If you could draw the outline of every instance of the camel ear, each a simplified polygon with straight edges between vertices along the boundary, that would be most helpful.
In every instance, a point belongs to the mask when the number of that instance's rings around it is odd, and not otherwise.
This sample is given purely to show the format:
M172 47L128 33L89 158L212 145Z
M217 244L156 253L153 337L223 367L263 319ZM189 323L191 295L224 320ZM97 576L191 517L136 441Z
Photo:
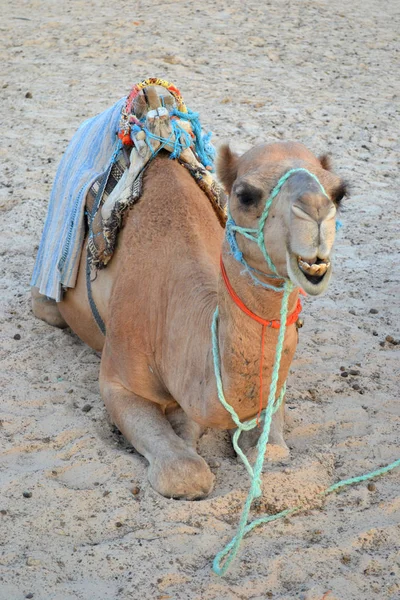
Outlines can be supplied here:
M330 171L331 171L331 159L329 155L328 154L324 154L319 157L319 161L323 169Z
M229 144L224 144L219 150L217 161L217 174L219 179L226 189L227 192L230 193L234 182L237 176L239 156L231 151Z

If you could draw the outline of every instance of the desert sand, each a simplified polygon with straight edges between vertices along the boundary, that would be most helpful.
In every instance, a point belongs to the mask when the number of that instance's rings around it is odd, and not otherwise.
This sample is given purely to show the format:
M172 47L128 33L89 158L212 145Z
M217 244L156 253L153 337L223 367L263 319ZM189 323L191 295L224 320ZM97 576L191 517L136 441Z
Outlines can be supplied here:
M331 153L336 171L351 183L351 197L345 201L341 216L343 227L337 236L334 279L326 296L304 300L304 325L288 383L287 439L292 455L283 462L265 464L262 496L252 514L278 511L309 499L335 481L372 470L400 457L399 346L399 240L399 4L394 0L273 1L131 2L28 0L1 0L1 164L0 453L0 600L98 600L159 599L390 600L400 599L400 470L328 497L318 508L257 529L244 540L238 557L223 579L211 571L212 558L234 534L248 486L246 471L236 460L226 433L208 430L198 447L216 475L215 489L207 500L192 503L169 500L157 495L146 481L146 461L131 449L109 424L98 388L99 357L68 330L55 330L31 315L29 283L55 171L65 147L80 123L127 94L132 84L148 76L162 76L179 86L189 107L200 112L204 127L213 131L216 146L227 140L238 153L259 142L294 138L318 153Z

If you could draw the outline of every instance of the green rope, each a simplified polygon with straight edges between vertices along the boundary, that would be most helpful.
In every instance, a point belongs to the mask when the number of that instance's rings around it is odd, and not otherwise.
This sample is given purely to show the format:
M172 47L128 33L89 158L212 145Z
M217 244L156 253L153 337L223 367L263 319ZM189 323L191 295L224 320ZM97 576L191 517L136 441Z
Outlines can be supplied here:
M400 466L400 458L386 466L360 476L337 482L322 492L316 495L316 499L320 496L325 496L341 488L375 478L379 476L387 473ZM244 536L258 526L292 515L310 507L303 503L295 507L286 509L276 514L264 516L254 520L249 524L245 526L240 538L239 543ZM234 556L228 554L238 545L238 533L226 546L223 550L218 553L215 558L213 564L213 569L216 574L223 575L227 570ZM220 567L220 562L228 555L228 557L222 567Z
M268 274L268 277L278 278L282 279L277 272L276 268L265 247L264 230L265 224L273 201L280 191L285 182L293 175L297 173L305 173L317 183L321 190L322 194L329 198L323 186L316 175L304 168L295 168L289 170L281 177L269 196L267 200L257 228L251 228L238 226L233 219L228 206L228 217L226 225L226 238L230 246L231 252L235 259L242 263L246 270L252 278L255 283L269 289L276 291L282 291L283 287L277 287L260 281L254 274L255 269L250 267L245 260L236 242L235 234L238 233L257 244L272 274Z
M251 478L251 486L242 511L236 535L215 557L213 564L213 569L216 574L221 575L225 574L238 551L243 537L258 525L265 524L301 511L305 506L301 504L295 507L286 509L274 515L267 515L254 520L248 524L248 517L253 500L261 495L261 474L265 457L265 451L269 436L272 416L282 403L286 388L286 382L282 387L280 395L276 400L278 378L286 327L289 295L293 289L293 284L286 278L282 287L261 283L245 260L237 244L235 234L239 233L248 239L257 243L272 273L269 277L278 277L277 272L265 247L264 234L264 226L273 200L279 192L282 186L291 175L297 172L304 172L311 176L319 185L323 194L328 197L322 185L314 174L305 169L300 168L290 170L282 176L268 198L257 229L237 227L228 210L228 219L226 229L226 238L229 244L232 254L237 261L244 265L246 270L251 276L254 282L274 291L283 291L280 315L280 325L267 405L262 414L264 424L257 446L258 453L254 466L251 465L239 445L239 439L241 432L253 429L257 424L257 418L242 423L233 407L226 401L223 389L218 341L218 321L219 311L217 306L214 314L211 328L212 338L212 348L218 398L221 403L231 416L237 428L233 437L233 445L237 454L244 464ZM386 473L400 466L400 459L388 465L366 474L338 482L317 495L323 496L347 486L367 480Z
M257 423L255 419L242 423L233 407L229 405L225 398L222 384L220 358L219 354L217 326L218 320L218 306L215 311L212 326L212 346L218 397L221 403L231 415L238 429L235 433L235 450L245 465L252 480L251 486L242 512L236 536L229 545L214 558L213 570L220 575L224 574L237 553L242 539L246 532L248 517L253 500L261 495L261 474L265 458L265 452L270 430L272 416L281 403L284 395L285 385L276 402L276 396L280 365L286 329L289 296L294 287L290 281L285 282L280 314L280 326L274 361L267 406L263 414L264 422L263 429L257 444L258 452L257 458L252 468L237 442L241 431L247 431L256 427ZM220 560L229 553L224 565L220 568Z

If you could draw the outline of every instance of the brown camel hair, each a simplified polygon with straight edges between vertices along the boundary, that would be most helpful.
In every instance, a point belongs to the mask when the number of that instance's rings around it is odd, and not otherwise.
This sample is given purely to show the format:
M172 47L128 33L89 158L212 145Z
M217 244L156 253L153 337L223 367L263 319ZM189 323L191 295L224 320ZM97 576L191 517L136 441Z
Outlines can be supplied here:
M66 323L90 346L101 352L100 390L111 419L126 437L149 462L148 476L153 487L165 496L188 499L205 497L212 488L214 477L205 462L195 451L196 440L205 426L226 429L235 427L230 416L218 400L211 347L211 322L217 303L219 307L219 344L222 378L226 397L242 421L254 417L258 409L260 344L261 326L250 319L233 303L220 276L219 262L221 253L232 287L251 310L264 318L279 319L282 294L254 285L231 254L221 226L208 200L187 171L178 163L161 154L150 165L145 174L143 195L139 203L127 214L115 254L107 269L99 272L92 286L94 299L106 326L106 337L101 334L91 313L85 283L86 249L82 251L81 264L76 287L68 291L57 307ZM256 227L267 197L281 175L291 168L304 167L319 177L329 197L339 201L341 180L323 167L329 165L325 159L321 162L301 144L280 143L255 147L240 158L227 147L222 148L218 163L219 176L230 195L230 210L237 223L245 227ZM297 254L308 260L328 259L333 244L336 206L333 200L326 198L310 179L299 174L292 177L272 204L264 231L267 249L280 275L288 278L288 257ZM286 379L297 343L297 329L293 324L287 328L279 373L278 392ZM264 358L264 408L267 401L278 331L267 328ZM260 278L270 282L268 269L258 247L239 235L238 243L249 264L266 273ZM269 440L286 451L283 435L284 405L275 416ZM314 295L326 288L331 271L314 293L312 283L303 277L305 290ZM255 445L258 432L252 432L242 446L248 451ZM289 298L289 315L296 306L299 288L295 287ZM40 309L33 300L35 313L43 319Z

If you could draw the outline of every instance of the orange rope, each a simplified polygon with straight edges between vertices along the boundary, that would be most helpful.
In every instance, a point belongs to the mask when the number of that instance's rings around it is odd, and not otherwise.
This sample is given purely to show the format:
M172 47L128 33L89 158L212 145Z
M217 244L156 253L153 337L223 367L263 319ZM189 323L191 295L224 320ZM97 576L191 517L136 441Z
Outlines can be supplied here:
M281 324L280 320L267 320L260 317L251 311L243 302L235 292L230 282L221 255L220 262L221 273L225 284L230 296L237 306L247 315L254 320L262 325L261 346L260 363L259 380L260 378L259 395L259 408L257 416L257 425L259 426L259 421L262 410L263 384L263 369L264 357L265 335L266 328L270 327L275 329L279 329ZM302 309L301 300L298 298L295 309L288 317L286 322L287 326L296 323L296 322Z
M262 328L261 344L260 367L260 375L259 373L260 378L259 395L259 408L257 416L257 426L261 426L259 420L261 415L262 409L263 384L263 369L264 355L265 335L266 325L263 325Z

